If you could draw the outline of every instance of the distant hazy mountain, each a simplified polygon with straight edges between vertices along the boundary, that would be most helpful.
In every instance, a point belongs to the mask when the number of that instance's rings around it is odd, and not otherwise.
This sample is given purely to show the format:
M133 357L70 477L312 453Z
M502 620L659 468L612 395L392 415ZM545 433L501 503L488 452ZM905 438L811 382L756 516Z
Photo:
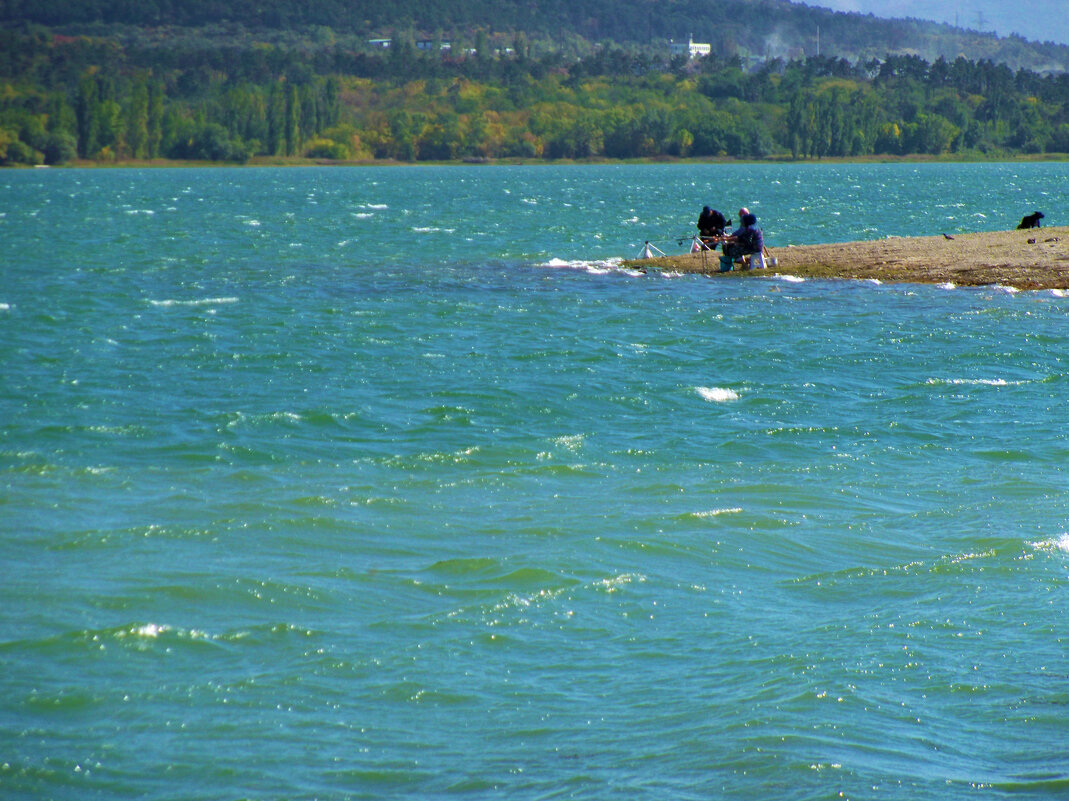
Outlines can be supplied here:
M1036 42L1049 41L1069 45L1069 9L1065 0L1031 0L1027 3L1011 2L1004 0L970 0L959 2L933 2L929 0L816 0L811 4L838 10L872 14L885 18L902 18L911 17L954 24L964 28L997 33L1002 36L1018 35Z
M988 59L1038 71L1069 71L1069 46L1029 42L1017 36L1002 40L994 35L916 19L887 20L867 14L843 13L783 0L387 0L113 0L0 0L0 23L30 22L64 28L94 24L208 26L237 23L249 29L321 26L343 33L372 37L407 31L418 36L471 36L478 30L500 38L522 32L536 48L614 41L623 44L659 46L671 39L710 42L714 52L756 58L794 58L817 54L854 60L881 57L887 53L912 53L930 61L962 55L971 60ZM1024 13L1035 14L1038 7L1065 6L1065 0L1011 4ZM880 4L881 14L905 4L889 0ZM857 7L875 7L873 0L856 0Z

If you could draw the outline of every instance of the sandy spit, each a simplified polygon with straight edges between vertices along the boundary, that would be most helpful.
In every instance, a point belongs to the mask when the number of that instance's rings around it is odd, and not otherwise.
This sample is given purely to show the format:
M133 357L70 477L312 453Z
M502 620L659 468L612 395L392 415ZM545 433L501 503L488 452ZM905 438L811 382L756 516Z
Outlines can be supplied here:
M628 266L707 274L727 278L757 275L786 275L808 278L877 280L888 283L949 283L958 286L1000 285L1020 289L1069 289L1069 226L1037 229L1002 231L917 237L898 237L872 241L778 247L766 240L770 252L778 261L778 265L764 270L719 273L719 251L707 255L704 262L699 254L686 254L655 259L629 261Z

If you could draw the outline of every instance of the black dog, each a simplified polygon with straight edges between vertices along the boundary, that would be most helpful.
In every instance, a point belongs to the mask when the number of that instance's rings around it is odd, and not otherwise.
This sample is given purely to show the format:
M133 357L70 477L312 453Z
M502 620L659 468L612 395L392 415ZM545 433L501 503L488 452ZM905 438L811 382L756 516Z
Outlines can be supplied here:
M1037 211L1032 214L1026 216L1022 218L1021 222L1017 227L1018 230L1024 229L1037 228L1041 228L1040 220L1045 216L1040 212Z

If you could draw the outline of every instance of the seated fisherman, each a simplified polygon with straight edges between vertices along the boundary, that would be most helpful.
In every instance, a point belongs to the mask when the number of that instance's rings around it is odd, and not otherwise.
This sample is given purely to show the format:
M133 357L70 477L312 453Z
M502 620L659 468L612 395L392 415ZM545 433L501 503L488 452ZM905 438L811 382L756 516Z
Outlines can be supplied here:
M715 248L717 238L722 236L726 228L730 223L721 212L712 209L708 206L704 206L698 219L697 226L699 230L699 235L703 242L711 249Z
M720 239L723 243L720 267L722 272L730 271L735 260L747 255L751 255L751 266L760 268L765 266L763 256L764 248L763 233L756 223L756 216L752 214L744 207L739 212L741 226L729 235Z

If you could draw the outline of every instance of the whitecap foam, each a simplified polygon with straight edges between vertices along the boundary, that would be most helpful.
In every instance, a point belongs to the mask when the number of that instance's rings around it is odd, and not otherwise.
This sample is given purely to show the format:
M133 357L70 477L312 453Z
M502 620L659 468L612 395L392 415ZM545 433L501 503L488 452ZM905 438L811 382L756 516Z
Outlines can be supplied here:
M778 275L777 278L782 281L790 283L803 283L806 279L802 277L790 275Z
M172 307L177 306L192 307L236 303L240 301L237 297L219 297L212 298L185 300L165 299L167 300L148 300L151 305L159 307Z
M10 304L6 303L0 303L0 311L9 311L11 307Z
M369 219L375 216L372 212L360 212L358 213L352 213L351 216L356 219Z
M1024 385L1026 382L1021 380L1013 381L1009 381L997 378L991 379L976 379L954 378L946 379L928 378L927 383L931 385L963 385L992 386L999 387Z
M1037 550L1052 552L1055 551L1060 551L1065 553L1069 553L1069 533L1064 532L1058 537L1042 541L1032 542L1031 547Z
M743 512L742 507L732 507L730 508L721 508L709 510L690 513L690 516L701 519L715 517L727 514L739 514Z
M1049 291L1052 296L1062 298L1069 297L1069 292L1063 289L1054 288Z
M641 271L621 269L622 259L584 260L565 260L557 258L552 258L540 266L549 268L564 269L573 269L587 272L596 275L601 275L616 271L621 271L632 274L641 274Z
M713 387L696 387L695 390L703 399L712 402L727 402L739 399L739 395L733 390L729 388Z
M956 285L952 282L946 282L936 285L941 289L948 290L952 290L956 288Z
M243 424L257 425L263 423L285 422L298 423L303 421L302 416L297 413L286 411L271 412L260 414L247 414L239 410L234 414L233 418L226 423L226 427L232 430Z

